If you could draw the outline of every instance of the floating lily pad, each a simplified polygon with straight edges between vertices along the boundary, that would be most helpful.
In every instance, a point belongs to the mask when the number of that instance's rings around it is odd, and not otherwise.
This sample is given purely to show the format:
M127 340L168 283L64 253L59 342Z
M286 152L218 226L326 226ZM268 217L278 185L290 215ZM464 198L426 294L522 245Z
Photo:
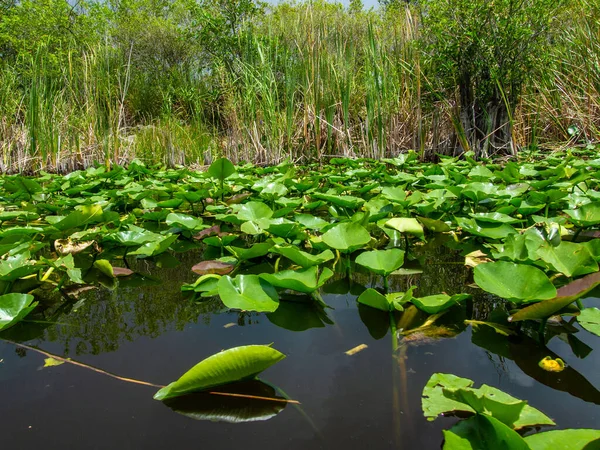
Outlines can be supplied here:
M404 251L399 249L390 249L388 250L375 250L361 253L355 260L356 263L368 269L374 273L384 276L387 276L402 266L404 262Z
M592 333L600 337L600 309L596 308L584 308L581 312L577 317L577 321L583 328Z
M0 331L9 328L22 320L36 307L38 303L33 301L34 297L31 295L25 294L13 293L0 296Z
M229 349L211 356L197 364L183 375L176 381L161 389L154 395L154 399L163 400L216 387L237 381L252 379L261 372L286 357L282 353L268 346L262 345L249 345Z
M276 310L279 304L279 299L275 288L270 284L256 275L239 275L234 278L225 275L218 282L218 293L221 300L227 307L234 309L263 312L272 312Z
M370 241L371 237L368 231L364 227L357 223L349 222L344 222L333 227L322 236L322 240L330 247L344 252L349 253L365 245Z
M549 279L541 270L529 265L499 261L490 263L480 264L474 268L474 279L478 286L486 291L516 303L550 299L556 296L556 289Z

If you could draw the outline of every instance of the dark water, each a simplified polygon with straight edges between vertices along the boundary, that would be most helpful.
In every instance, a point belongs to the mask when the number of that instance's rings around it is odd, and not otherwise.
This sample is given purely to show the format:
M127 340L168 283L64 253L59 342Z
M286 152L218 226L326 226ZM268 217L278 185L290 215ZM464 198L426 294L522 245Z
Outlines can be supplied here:
M489 333L458 327L438 340L417 335L399 342L399 350L393 355L393 338L386 329L388 319L358 308L355 300L360 291L381 281L366 274L356 274L351 282L340 278L325 288L324 300L335 309L324 312L303 308L282 310L278 316L229 312L217 300L196 304L181 297L180 285L195 279L188 267L199 261L199 254L176 254L183 264L173 269L162 269L143 261L137 263L137 271L159 277L163 283L153 285L137 280L122 281L119 289L89 291L74 312L65 302L47 303L44 317L53 317L58 324L28 323L2 335L3 339L13 339L127 377L163 384L174 380L200 360L223 349L248 344L273 344L288 357L263 373L262 377L302 405L249 405L242 401L201 397L173 407L198 415L251 414L257 419L278 413L269 420L238 423L190 419L151 397L157 389L125 382L69 364L44 368L44 356L0 340L0 426L3 448L86 449L242 448L251 449L440 449L443 429L449 428L457 419L442 417L431 423L423 418L420 399L424 385L433 372L446 372L473 379L477 385L487 383L523 399L553 418L560 428L597 428L600 424L600 357L600 339L584 331L555 336L547 347L564 359L570 368L561 374L549 374L536 369L541 354L549 354L531 339L509 342ZM442 246L421 252L424 273L392 280L392 289L404 290L409 283L419 286L418 295L462 292L469 281L458 256ZM493 299L480 298L448 314L457 324L467 316L484 319L497 305ZM350 357L344 352L362 343L369 347ZM587 306L600 304L597 298L584 300ZM297 332L308 324L314 327Z

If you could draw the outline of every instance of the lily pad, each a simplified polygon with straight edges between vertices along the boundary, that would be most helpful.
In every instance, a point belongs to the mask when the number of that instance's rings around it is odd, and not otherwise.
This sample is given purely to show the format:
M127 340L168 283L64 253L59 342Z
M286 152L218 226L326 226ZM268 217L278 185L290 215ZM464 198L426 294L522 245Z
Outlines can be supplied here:
M227 276L223 276L218 282L218 293L221 300L227 307L234 309L263 312L272 312L276 310L279 304L279 299L275 288L270 284L256 275L239 275L234 278Z
M419 237L424 237L424 232L423 227L417 219L411 218L393 218L388 220L385 224L386 227L392 228L402 233Z
M323 242L330 247L346 253L350 253L355 250L369 243L371 239L369 232L360 224L352 222L344 222L333 227L326 232L322 237Z
M459 294L450 296L446 294L438 294L419 298L415 297L410 300L419 309L429 314L436 314L462 302L471 296L467 294Z
M577 321L583 328L592 333L600 337L600 309L593 307L595 308L584 308L581 312L577 317Z
M591 450L600 448L600 430L584 429L567 429L565 430L555 430L538 433L525 437L525 441L531 450L554 450L558 449L565 450Z
M286 257L296 264L306 268L318 265L328 261L334 258L334 254L328 249L316 255L311 254L300 250L294 246L290 246L276 245L272 250L273 252Z
M333 276L333 272L329 268L324 268L320 274L317 267L313 267L300 270L289 270L283 271L273 274L261 274L260 277L272 285L279 288L285 289L289 289L304 293L311 293L323 286L325 282Z
M449 430L444 430L444 435L445 441L444 450L532 450L521 436L513 430L493 417L481 414L477 414L476 416L458 423Z
M518 303L550 299L556 296L556 289L549 279L541 270L529 265L500 261L491 263L479 264L474 269L474 279L477 285L484 290L505 299Z
M184 374L176 381L161 389L154 396L155 400L164 400L190 393L208 389L237 381L252 379L261 372L286 357L285 355L269 346L261 345L249 345L229 349L206 358Z
M586 227L594 225L600 224L600 202L595 202L593 203L589 203L578 208L573 210L565 210L564 212L571 217L572 222L581 227Z
M21 321L26 316L37 306L38 302L33 302L34 298L32 295L26 294L13 293L0 296L0 330L6 329Z
M191 270L195 273L200 275L211 274L225 275L230 273L234 269L235 265L226 263L216 260L211 260L209 261L203 261L193 266Z
M374 273L385 277L399 268L403 265L405 251L398 249L391 249L387 250L375 250L361 253L355 260L356 263L368 269Z

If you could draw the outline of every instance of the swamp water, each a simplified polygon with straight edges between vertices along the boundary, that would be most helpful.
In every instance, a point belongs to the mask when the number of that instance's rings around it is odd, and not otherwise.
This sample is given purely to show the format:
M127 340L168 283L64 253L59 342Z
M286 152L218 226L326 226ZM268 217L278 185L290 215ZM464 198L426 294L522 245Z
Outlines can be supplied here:
M173 268L174 258L164 258L163 268L142 260L131 261L136 275L120 280L116 290L96 289L83 293L78 302L43 305L54 312L55 323L23 322L4 332L0 341L0 410L3 448L156 449L194 447L213 449L440 449L444 431L459 420L441 417L431 423L422 416L421 395L426 382L434 372L451 373L474 380L476 386L485 383L525 400L555 420L558 428L597 428L600 423L600 360L593 351L600 348L600 338L580 330L579 324L549 324L547 333L554 334L545 350L532 337L505 338L484 327L463 326L465 319L486 320L502 301L481 291L465 288L471 281L462 256L434 242L414 249L423 273L390 277L390 291L402 291L415 284L420 296L445 292L472 292L473 299L453 308L430 329L392 337L387 314L358 305L356 299L366 287L381 286L381 278L358 270L348 279L339 273L322 288L323 300L334 309L323 309L298 303L282 302L275 314L231 312L216 298L198 304L183 297L179 287L198 278L189 269L205 257L197 252L171 254L181 263ZM198 361L221 350L242 345L271 343L288 357L265 372L260 377L298 401L299 405L199 394L195 398L165 403L153 400L156 388L126 382L70 364L43 368L45 356L5 340L15 341L126 377L163 385L176 379ZM540 358L561 356L568 368L557 375L538 368ZM273 389L264 385L241 386L243 392L273 396ZM407 310L395 319L408 328L421 322ZM587 306L600 306L600 300L590 297L582 301ZM368 347L352 356L344 353L362 344Z

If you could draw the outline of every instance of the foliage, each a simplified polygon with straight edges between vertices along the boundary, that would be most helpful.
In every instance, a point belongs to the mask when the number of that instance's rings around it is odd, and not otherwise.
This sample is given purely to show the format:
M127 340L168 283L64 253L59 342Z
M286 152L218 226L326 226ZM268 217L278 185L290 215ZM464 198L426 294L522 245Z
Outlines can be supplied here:
M515 430L542 425L554 425L553 421L538 410L515 398L495 388L485 385L477 389L472 388L473 381L450 374L434 373L423 390L422 404L425 415L429 420L433 420L441 414L455 414L466 413L475 415L467 419L460 421L449 430L444 431L445 442L443 448L447 450L460 449L529 449L533 450L550 448L554 445L582 450L596 447L600 439L600 430L574 429L542 432L522 438Z
M165 400L175 397L212 388L237 381L251 379L286 356L269 346L261 345L250 345L228 349L203 360L181 376L178 380L159 390L153 397L157 400Z
M208 164L222 155L239 162L275 163L298 158L325 160L327 154L396 159L401 151L416 150L424 158L470 148L482 157L506 150L507 143L514 149L556 141L589 144L598 138L598 60L598 8L584 0L548 0L518 4L512 0L494 2L434 0L423 2L395 2L387 8L365 11L357 1L348 8L322 1L280 4L268 7L252 0L129 0L68 2L47 0L6 3L0 23L0 111L5 119L0 126L3 171L36 170L68 171L102 162L109 165L137 159L166 164Z

